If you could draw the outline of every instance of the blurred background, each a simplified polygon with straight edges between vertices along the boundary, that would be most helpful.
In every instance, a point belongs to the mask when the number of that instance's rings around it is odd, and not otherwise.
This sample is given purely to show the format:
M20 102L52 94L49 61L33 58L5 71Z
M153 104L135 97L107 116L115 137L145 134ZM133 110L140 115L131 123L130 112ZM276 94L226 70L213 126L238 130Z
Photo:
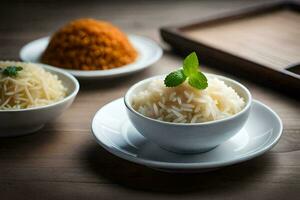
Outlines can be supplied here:
M50 34L69 21L77 18L90 17L98 19L107 20L118 26L125 31L148 36L157 41L160 41L159 32L159 28L163 26L183 23L195 21L200 18L212 16L222 13L226 13L235 10L246 7L273 1L267 0L183 0L179 1L171 0L104 0L87 1L77 0L73 1L69 0L47 0L43 1L29 0L20 1L15 0L1 2L0 11L1 18L0 37L1 48L6 50L1 51L1 57L8 59L18 59L18 52L14 49L19 49L25 44L30 41Z

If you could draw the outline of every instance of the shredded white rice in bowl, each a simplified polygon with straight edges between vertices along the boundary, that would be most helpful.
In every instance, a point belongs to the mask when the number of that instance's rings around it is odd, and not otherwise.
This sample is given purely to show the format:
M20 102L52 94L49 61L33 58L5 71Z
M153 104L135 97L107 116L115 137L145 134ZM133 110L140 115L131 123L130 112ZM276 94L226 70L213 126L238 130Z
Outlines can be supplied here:
M54 119L64 112L73 102L79 90L79 83L73 76L63 70L54 68L48 65L36 64L24 62L4 61L0 61L1 74L0 93L0 131L0 137L8 137L24 135L35 132L43 127L48 122ZM17 75L11 76L5 72L9 66L14 67L22 67L21 71L18 71Z
M58 102L65 98L67 94L67 89L57 75L46 70L40 66L36 64L31 63L8 61L0 61L0 110L15 110L31 108L39 107L44 106ZM15 76L9 76L2 73L8 67L21 67L21 69Z
M134 110L143 115L150 118L166 122L181 123L199 123L218 120L231 116L241 111L245 106L245 99L238 94L231 86L226 84L219 76L207 75L208 79L208 87L204 90L199 90L192 87L186 82L176 87L166 87L163 81L163 77L154 78L144 89L133 94L131 100L131 105Z
M132 124L141 135L163 148L173 152L182 153L196 153L208 151L214 148L227 140L240 131L246 122L250 112L252 99L249 90L241 84L231 79L217 75L205 74L208 79L208 87L204 90L195 89L184 83L174 88L165 88L163 81L165 76L157 76L138 82L129 89L126 94L124 100L128 116Z

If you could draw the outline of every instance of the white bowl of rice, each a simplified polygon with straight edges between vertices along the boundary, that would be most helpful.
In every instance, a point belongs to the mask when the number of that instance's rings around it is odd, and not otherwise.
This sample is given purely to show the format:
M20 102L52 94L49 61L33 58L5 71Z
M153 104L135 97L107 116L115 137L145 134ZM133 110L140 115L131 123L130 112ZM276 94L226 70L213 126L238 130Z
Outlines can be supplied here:
M0 61L0 137L6 137L22 135L34 132L40 129L48 122L57 117L67 109L71 105L79 90L79 83L73 76L59 69L54 69L46 65L22 62L4 61ZM17 67L22 68L15 76L10 76L4 73L4 70L9 68Z
M248 117L250 110L252 98L248 89L244 86L236 81L222 76L210 74L205 74L208 79L208 87L204 90L199 90L192 87L186 82L179 86L170 88L165 86L163 81L165 76L157 76L146 79L135 84L127 91L124 100L129 118L136 129L146 138L163 148L170 151L180 153L196 153L209 151L233 136L243 127Z

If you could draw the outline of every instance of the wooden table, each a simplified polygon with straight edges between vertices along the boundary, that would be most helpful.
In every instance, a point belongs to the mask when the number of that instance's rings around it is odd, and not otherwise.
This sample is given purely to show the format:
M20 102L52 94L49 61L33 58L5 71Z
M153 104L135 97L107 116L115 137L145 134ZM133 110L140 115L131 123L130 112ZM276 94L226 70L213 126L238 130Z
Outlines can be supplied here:
M60 26L72 19L82 17L92 17L111 21L128 32L149 36L160 43L165 49L163 58L149 69L134 75L115 80L91 82L81 82L81 89L77 98L71 108L37 133L23 137L0 139L0 199L93 199L178 199L183 198L194 199L292 199L300 196L300 109L299 101L253 82L208 67L203 67L203 71L221 74L237 79L250 88L254 97L268 105L278 113L284 122L284 131L280 142L269 152L264 155L247 162L204 174L173 174L160 172L125 161L112 155L96 144L90 132L91 119L97 110L107 103L122 96L131 84L150 76L167 72L179 66L181 62L181 58L177 56L160 42L158 31L158 27L172 23L177 23L194 20L206 16L247 6L259 1L182 1L178 2L164 1L149 1L142 3L131 1L124 3L115 1L103 3L95 1L89 3L81 2L72 3L64 1L41 3L1 3L0 12L0 45L0 51L1 59L18 59L18 53L21 46L32 40L49 34Z

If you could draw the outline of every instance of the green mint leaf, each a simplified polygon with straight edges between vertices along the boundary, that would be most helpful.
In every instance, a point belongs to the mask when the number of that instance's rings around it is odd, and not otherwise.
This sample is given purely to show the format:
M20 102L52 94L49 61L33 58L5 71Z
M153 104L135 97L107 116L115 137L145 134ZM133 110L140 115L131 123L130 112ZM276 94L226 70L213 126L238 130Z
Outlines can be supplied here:
M204 74L199 71L199 64L197 56L195 52L193 52L186 57L183 62L183 69L178 70L173 72L166 76L164 82L167 88L168 87L175 87L181 84L187 79L190 86L202 90L209 86L208 85L207 79Z
M184 73L186 76L190 76L198 71L199 64L197 56L195 52L193 52L187 56L184 60L183 63L183 67Z
M17 76L18 71L24 70L22 69L24 68L17 66L8 66L2 71L2 75L3 73L4 75L12 77Z
M179 85L185 81L187 77L185 75L182 69L172 72L166 76L165 80L164 81L164 82L167 88L168 87L175 87Z
M207 79L203 73L199 72L198 72L194 74L193 74L190 76L189 77L188 82L191 86L196 88L199 89L203 90L204 89L209 86L208 85Z

